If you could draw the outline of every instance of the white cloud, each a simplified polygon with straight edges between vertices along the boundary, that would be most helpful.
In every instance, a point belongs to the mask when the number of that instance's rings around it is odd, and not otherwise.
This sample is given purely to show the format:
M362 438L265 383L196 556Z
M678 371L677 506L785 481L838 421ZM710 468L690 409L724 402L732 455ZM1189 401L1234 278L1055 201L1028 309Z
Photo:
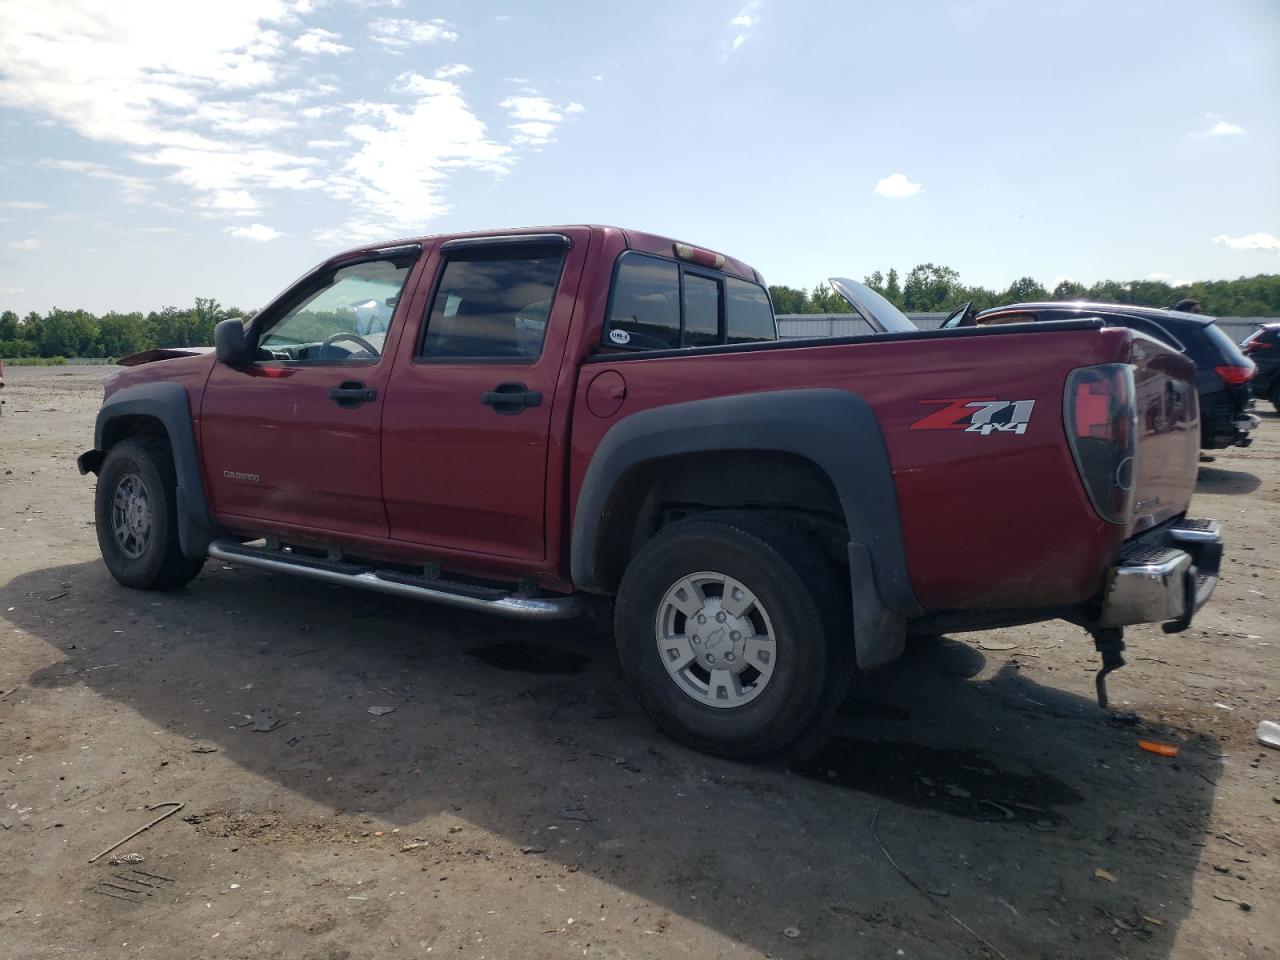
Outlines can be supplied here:
M510 97L501 102L500 106L508 111L509 118L513 121L509 126L517 132L512 141L517 144L542 145L553 141L553 135L557 127L565 119L563 114L550 100L535 94Z
M1155 281L1166 281L1170 280L1172 275L1166 272L1156 271L1148 274L1148 279Z
M343 140L319 139L313 139L306 142L307 146L312 149L334 149L349 146L351 142Z
M255 223L248 226L226 228L226 232L235 238L261 242L267 242L282 236L281 232L260 223Z
M923 188L921 184L913 182L904 173L896 172L877 182L874 190L875 194L889 198L898 199L908 197L921 192Z
M398 77L393 91L411 96L409 105L364 101L348 105L355 122L345 129L361 149L346 161L341 172L327 179L327 191L362 212L338 227L321 232L316 239L335 243L377 239L414 232L449 210L444 193L450 177L457 171L471 169L503 175L513 163L512 147L490 139L485 125L468 106L458 84L409 72Z
M749 38L760 22L759 10L762 6L762 0L749 0L730 21L730 25L733 29L729 44L729 53L739 50Z
M1241 135L1246 132L1243 128L1233 123L1228 122L1215 114L1208 114L1208 119L1215 121L1207 130L1189 133L1190 137L1199 139L1222 136Z
M399 18L379 18L369 24L373 41L390 50L397 51L413 45L426 44L444 41L451 42L456 41L459 37L446 20L434 19L423 21Z
M139 0L114 8L108 17L96 0L64 0L53 4L0 3L0 103L46 115L90 139L142 146L194 144L204 139L173 122L174 116L194 108L209 91L243 90L274 83L280 69L285 38L269 27L289 15L281 0L223 0L217 4L184 5L180 10L167 0Z
M446 80L465 75L472 72L472 68L465 64L452 64L440 68L435 71L433 75L436 79Z
M311 28L292 41L293 46L305 53L313 55L334 54L340 54L350 52L352 48L338 42L342 39L340 34L320 28Z
M13 241L8 244L8 249L19 252L32 252L37 251L45 246L45 241L37 238L30 238L23 240Z
M1280 253L1280 239L1272 235L1260 232L1236 237L1229 237L1225 235L1219 235L1212 238L1212 242L1238 250L1259 250Z
M25 292L25 288L9 286L0 286L0 295L16 295Z
M576 114L584 112L586 108L581 103L575 102L570 102L564 109L564 114Z
M5 208L19 210L41 210L49 208L46 203L35 201L7 201L0 205Z
M140 203L155 189L144 178L116 172L102 164L89 161L61 160L48 159L40 162L44 167L83 174L87 176L116 184L120 190L121 198L127 203Z

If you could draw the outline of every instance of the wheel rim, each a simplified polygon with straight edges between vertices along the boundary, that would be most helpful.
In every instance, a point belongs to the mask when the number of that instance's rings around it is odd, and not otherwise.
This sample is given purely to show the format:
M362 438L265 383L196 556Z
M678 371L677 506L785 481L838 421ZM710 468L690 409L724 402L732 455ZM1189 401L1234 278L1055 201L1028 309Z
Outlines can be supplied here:
M701 571L678 579L665 593L659 605L655 626L658 654L668 674L682 692L701 704L722 710L745 706L764 692L776 668L777 652L774 632L767 611L756 595L738 580L719 572Z
M152 513L145 487L139 475L130 473L123 475L117 483L112 496L111 511L111 532L119 549L130 559L136 559L144 553L149 544L152 532Z

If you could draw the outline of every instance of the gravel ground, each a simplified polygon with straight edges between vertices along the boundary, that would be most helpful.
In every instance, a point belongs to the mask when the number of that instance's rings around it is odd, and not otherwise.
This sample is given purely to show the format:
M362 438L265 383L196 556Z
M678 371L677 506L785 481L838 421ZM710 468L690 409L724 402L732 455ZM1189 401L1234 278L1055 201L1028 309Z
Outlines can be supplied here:
M1279 718L1280 420L1266 410L1257 443L1202 467L1194 511L1227 524L1226 574L1211 605L1182 636L1142 627L1128 632L1130 665L1110 679L1113 701L1142 718L1136 727L1110 723L1092 701L1096 657L1084 632L1060 622L916 644L900 663L854 683L829 743L809 759L744 766L692 753L659 736L624 690L608 637L589 624L523 625L211 563L188 589L158 596L119 588L99 561L92 521L92 479L78 476L73 458L89 446L105 368L10 368L0 445L0 957L211 958L574 957L982 958L1275 957L1280 950L1280 754L1257 744L1257 721ZM181 802L181 810L94 863L92 856ZM1178 746L1176 759L1139 750L1140 738Z

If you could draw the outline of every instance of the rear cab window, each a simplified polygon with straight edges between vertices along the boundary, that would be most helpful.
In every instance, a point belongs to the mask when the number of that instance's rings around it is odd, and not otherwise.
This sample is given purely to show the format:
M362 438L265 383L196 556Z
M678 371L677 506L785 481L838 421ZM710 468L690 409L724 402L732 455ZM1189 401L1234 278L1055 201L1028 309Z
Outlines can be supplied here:
M663 350L777 340L775 316L766 290L758 284L702 267L697 267L645 253L627 251L617 262L603 337L605 346L634 350Z

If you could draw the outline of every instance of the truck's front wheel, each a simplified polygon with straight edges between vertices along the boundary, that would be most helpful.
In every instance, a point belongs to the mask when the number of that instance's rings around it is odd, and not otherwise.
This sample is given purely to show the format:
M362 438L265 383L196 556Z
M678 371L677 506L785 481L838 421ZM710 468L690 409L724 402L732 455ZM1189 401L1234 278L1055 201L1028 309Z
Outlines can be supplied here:
M847 686L852 647L840 578L814 545L780 519L755 514L725 512L681 521L660 531L636 555L628 567L617 598L615 627L620 658L648 712L669 735L699 750L731 758L755 758L782 751L807 735L830 716Z
M95 519L101 553L110 572L123 585L140 589L156 590L173 589L183 586L199 573L205 560L188 558L180 549L177 527L176 476L172 455L167 442L156 437L127 439L111 447L100 469L95 497Z

